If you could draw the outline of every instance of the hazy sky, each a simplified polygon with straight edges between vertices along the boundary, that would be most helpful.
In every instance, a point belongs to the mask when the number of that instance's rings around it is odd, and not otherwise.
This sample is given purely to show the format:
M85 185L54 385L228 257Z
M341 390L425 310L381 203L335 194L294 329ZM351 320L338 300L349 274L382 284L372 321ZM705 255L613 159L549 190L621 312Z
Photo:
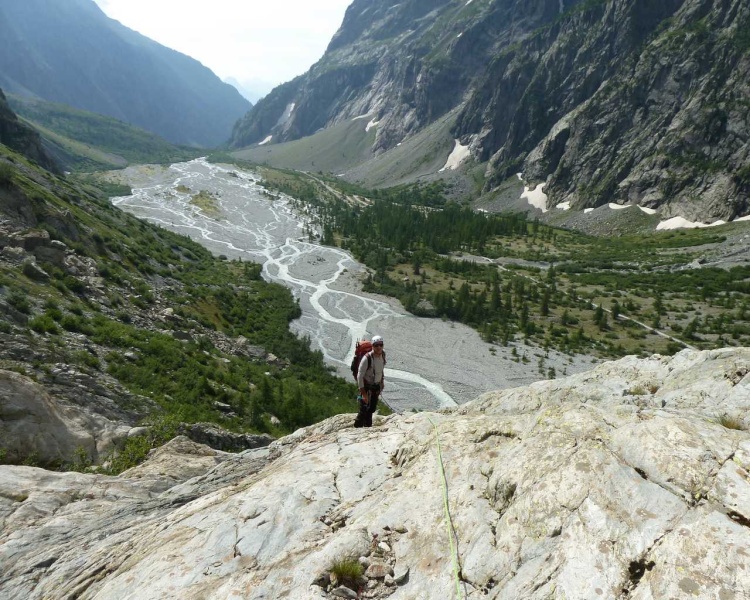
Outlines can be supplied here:
M328 43L341 24L346 9L352 0L95 0L105 13L130 28L162 44L195 58L215 72L222 79L232 77L242 84L262 85L267 93L273 87L303 73L322 56Z

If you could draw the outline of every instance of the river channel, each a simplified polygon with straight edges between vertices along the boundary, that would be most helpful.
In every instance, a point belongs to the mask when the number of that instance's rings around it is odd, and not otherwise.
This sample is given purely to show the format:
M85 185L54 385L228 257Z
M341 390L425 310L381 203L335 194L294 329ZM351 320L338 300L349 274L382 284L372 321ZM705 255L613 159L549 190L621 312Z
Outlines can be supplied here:
M418 318L406 312L396 300L362 292L360 282L364 269L346 251L309 242L304 232L304 216L294 213L288 198L273 198L263 191L258 175L229 165L210 164L204 158L168 166L132 166L111 176L133 188L132 196L112 198L114 204L136 216L195 239L217 255L262 263L264 279L286 285L300 302L302 316L291 324L296 334L309 336L312 344L342 376L350 378L349 365L356 340L376 334L384 335L387 358L385 401L396 411L433 409L460 405L487 391L527 384L543 378L551 366L560 375L591 367L589 360L572 358L519 344L513 357L511 349L484 343L474 329L438 319ZM190 200L203 190L215 198L216 209L205 211Z

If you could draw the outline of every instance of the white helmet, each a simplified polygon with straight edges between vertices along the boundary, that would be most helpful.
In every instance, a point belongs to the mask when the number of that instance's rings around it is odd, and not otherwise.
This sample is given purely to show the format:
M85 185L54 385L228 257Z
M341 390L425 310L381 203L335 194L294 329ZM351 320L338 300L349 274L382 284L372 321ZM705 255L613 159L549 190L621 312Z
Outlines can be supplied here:
M373 346L377 344L383 344L384 342L383 338L381 336L377 335L376 335L372 337L372 342L371 342Z

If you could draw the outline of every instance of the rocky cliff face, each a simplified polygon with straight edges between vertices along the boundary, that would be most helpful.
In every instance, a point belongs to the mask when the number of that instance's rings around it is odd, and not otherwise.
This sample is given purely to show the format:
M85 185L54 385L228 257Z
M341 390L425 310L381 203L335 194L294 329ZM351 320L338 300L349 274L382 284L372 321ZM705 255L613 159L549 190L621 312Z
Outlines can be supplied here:
M28 467L0 467L0 590L4 598L302 598L585 598L741 598L750 590L747 555L750 550L750 439L746 414L750 404L750 349L703 352L685 351L674 357L626 358L571 377L488 394L452 412L387 417L367 431L351 429L351 417L340 415L275 442L270 447L228 456L178 439L153 455L151 461L118 477L69 473L52 473ZM349 556L364 565L364 575L354 582L330 576L332 564Z
M379 125L372 152L387 151L447 113L455 111L454 137L469 145L474 159L487 163L487 191L521 170L530 184L546 183L550 206L567 200L577 209L613 202L634 203L661 210L665 216L683 215L692 219L733 218L750 211L748 84L750 77L750 3L746 0L669 0L657 3L640 0L535 0L527 3L514 0L445 0L438 2L380 0L376 2L354 1L324 57L306 74L266 97L235 128L231 144L238 148L273 136L273 142L295 139L348 119L368 114Z

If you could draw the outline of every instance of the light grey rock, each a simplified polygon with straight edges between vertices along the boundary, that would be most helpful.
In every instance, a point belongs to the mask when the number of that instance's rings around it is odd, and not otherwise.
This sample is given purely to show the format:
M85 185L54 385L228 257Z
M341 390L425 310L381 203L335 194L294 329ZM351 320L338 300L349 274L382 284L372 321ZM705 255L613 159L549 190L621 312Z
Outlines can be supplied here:
M368 567L365 573L365 577L369 578L380 579L384 578L386 575L390 575L392 571L390 566L385 563L377 561L372 561Z
M140 469L148 475L117 477L53 473L20 467L0 467L0 591L3 597L34 600L52 597L225 599L240 590L244 597L301 600L326 596L314 583L340 556L366 556L372 551L373 533L405 528L405 534L387 536L396 566L393 583L410 567L400 587L375 587L366 594L392 593L394 600L446 598L455 588L442 489L443 472L437 459L436 428L440 439L451 519L466 597L505 599L618 598L657 599L676 597L726 598L750 587L750 570L742 568L750 551L750 432L723 428L715 417L721 412L746 411L750 402L750 350L743 348L706 352L685 351L673 357L627 358L600 366L585 374L486 395L453 411L390 416L369 431L352 429L350 415L339 415L257 449L226 457L204 449L172 448L169 460L154 453ZM160 492L153 485L161 470L177 470L183 452L207 471ZM622 391L649 384L656 390L638 406ZM322 520L342 524L335 531Z
M2 250L2 257L12 262L21 262L27 255L25 251L21 248L10 246L5 246Z
M394 570L393 575L393 579L396 584L400 585L407 581L408 576L410 570L408 565L402 564L397 564Z
M161 492L190 479L205 474L216 465L230 458L231 454L215 450L207 446L193 442L184 436L178 436L159 448L152 450L147 461L122 473L120 477L131 480L138 481L150 491Z
M144 426L140 426L138 427L134 427L129 430L127 434L127 438L142 437L147 435L151 428Z
M0 370L0 440L0 444L5 450L7 460L18 460L32 455L41 465L71 460L79 446L90 454L95 454L95 439L74 416L62 410L39 385L29 378L13 372Z

